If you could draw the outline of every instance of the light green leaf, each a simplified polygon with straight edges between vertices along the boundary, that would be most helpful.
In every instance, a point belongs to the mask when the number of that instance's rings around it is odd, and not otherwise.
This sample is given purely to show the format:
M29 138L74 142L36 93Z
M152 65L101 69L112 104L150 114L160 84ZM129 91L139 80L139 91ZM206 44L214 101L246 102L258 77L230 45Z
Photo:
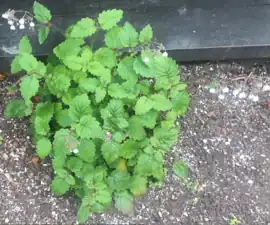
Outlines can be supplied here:
M9 118L12 117L22 118L28 115L26 113L25 111L29 108L28 107L23 99L14 99L16 100L12 100L6 105L4 113L4 116Z
M186 91L182 91L177 94L177 95L172 98L172 102L173 110L180 115L183 115L186 111L189 105L189 101L190 101L188 92Z
M124 191L120 192L116 192L115 195L114 199L115 201L115 207L120 211L125 214L132 214L133 210L133 198L131 194L130 195L127 191Z
M150 111L146 113L139 116L138 117L140 120L143 126L147 127L148 128L153 129L155 127L159 112L158 114L158 112L154 110L150 110Z
M135 47L138 43L138 34L135 29L129 22L125 22L125 23L122 30L120 34L120 40L123 46L126 47Z
M36 1L35 0L33 7L34 16L37 21L41 23L47 23L51 20L51 16L52 17L50 12L45 6L41 4Z
M19 58L19 63L21 68L26 71L29 72L31 72L35 70L38 66L38 62L34 56L28 53L23 53Z
M59 72L55 70L53 73L53 75L48 76L46 79L46 83L51 93L57 96L57 97L61 97L65 94L66 94L69 88L71 83L70 79L65 73Z
M20 65L20 56L18 55L12 60L11 67L11 73L16 73L21 71L22 69Z
M95 200L102 204L106 204L107 205L111 203L112 199L112 197L110 191L109 192L108 188L104 188L106 189L98 189L95 194Z
M106 89L99 87L97 87L95 91L95 95L96 101L98 104L100 102L105 98L106 94Z
M63 59L68 56L78 55L81 50L81 45L85 44L84 43L84 40L79 38L75 39L70 39L72 38L68 39L67 39L56 47L55 47L53 51L56 56L60 59Z
M112 10L107 10L100 13L98 17L98 21L100 25L103 30L108 30L116 26L117 23L121 20L123 15L123 11L122 10L118 10L114 9Z
M110 175L108 178L108 184L111 191L117 190L118 191L124 190L129 188L130 184L130 178L131 178L129 173L127 172L114 170Z
M105 33L105 42L106 46L112 49L120 49L124 47L122 44L121 40L120 39L120 35L122 31L122 28L118 27L115 27L109 30L109 31Z
M38 79L34 76L30 76L26 75L27 76L24 76L21 82L20 87L21 94L25 100L28 105L27 101L28 102L29 102L31 98L37 94L39 87L39 83Z
M88 219L90 213L90 209L88 205L84 205L82 204L79 209L77 215L77 222L80 224L85 223Z
M56 111L55 118L58 124L63 127L67 127L71 126L72 122L72 120L69 115L69 110L67 109L63 109Z
M93 117L89 115L86 115L81 118L79 123L75 125L76 132L78 135L79 136L84 139L97 138L102 139L104 138L104 134L101 127L100 126L99 122Z
M149 67L146 63L141 60L143 59L136 58L134 62L133 67L137 74L142 75L140 76L148 78L152 78L156 77L156 75L155 70L151 67Z
M76 173L80 172L82 168L84 163L83 162L80 158L76 157L72 157L74 156L70 157L69 158L66 163L68 169L69 169L76 174Z
M174 127L158 127L154 129L154 134L152 138L151 139L151 144L156 147L165 151L169 151L170 149L177 140L178 136L178 129Z
M113 83L109 85L108 90L108 94L113 97L115 98L124 99L124 98L131 99L135 99L138 94L139 94L139 90L138 90L137 86L131 83L126 82L121 85L117 83Z
M77 71L81 70L84 62L83 58L80 57L75 55L70 55L72 56L68 56L63 59L63 63L70 69L76 71Z
M72 78L71 79L75 81L77 83L79 83L81 79L83 79L87 77L87 73L82 71L76 71L72 72L72 74L70 74Z
M182 161L178 161L174 163L173 166L173 170L174 172L177 176L186 180L188 178L189 170L187 164L186 164Z
M96 90L100 85L100 81L98 79L94 78L83 78L79 80L79 88L82 92L86 93L91 92L95 92Z
M52 147L50 140L47 138L44 138L40 139L37 143L36 150L38 155L41 159L43 159L49 155L51 151Z
M57 156L63 157L63 158L71 151L78 148L79 142L75 136L75 134L71 131L68 129L61 129L57 131L54 136L53 149L54 153L54 157Z
M101 151L104 158L107 163L110 164L116 161L119 157L119 153L120 145L118 143L112 142L104 142L101 148Z
M132 180L130 188L131 193L135 196L140 196L145 194L147 190L147 179L148 178L144 177L138 175L136 175L132 177Z
M138 79L138 75L136 73L133 68L134 59L130 57L126 57L121 61L120 62L118 65L117 71L119 76L123 79L128 81L132 84L134 84L136 83Z
M124 116L124 105L122 101L120 100L112 99L110 101L105 109L101 110L101 115L103 119L110 118L115 118Z
M94 142L91 140L86 140L82 139L78 148L78 156L83 160L90 163L94 162L95 158L96 147L95 146Z
M51 102L48 102L44 103L38 103L36 107L36 116L40 117L46 121L48 121L49 122L53 116L54 112L54 106Z
M40 117L36 117L34 122L35 128L36 133L41 135L45 135L49 132L50 128L48 123L49 122Z
M172 103L162 94L155 94L150 97L154 102L153 108L157 110L164 111L170 110L172 107Z
M30 42L27 36L23 36L20 41L19 44L19 54L27 53L30 54L32 53L32 47Z
M109 68L113 68L117 63L116 55L114 51L108 48L99 48L95 53L95 57L94 55L95 60L99 62L104 66Z
M128 139L130 140L126 140L122 145L121 143L120 152L120 156L121 156L126 159L130 159L134 157L139 151L139 146L138 142L135 141L131 139Z
M135 106L135 111L136 115L139 115L144 114L150 111L153 107L155 103L150 99L144 96L140 97Z
M139 35L139 41L142 43L149 43L151 40L153 36L153 34L152 27L149 25L148 25L144 27L141 31Z
M59 177L55 177L53 181L52 182L51 187L53 192L57 195L62 195L64 194L69 190L70 186L65 180Z
M135 140L144 140L142 139L146 138L146 133L141 122L140 118L136 116L134 116L130 118L129 123L129 128L128 133L129 137Z
M72 101L72 103L69 109L69 115L73 121L79 121L83 116L91 114L90 100L89 99L87 95L88 94L83 94L75 97Z
M88 71L92 74L96 76L100 77L100 80L102 84L106 85L110 83L111 81L111 73L110 69L105 68L102 64L97 61L93 61L88 64Z
M96 32L97 28L96 28L94 20L89 18L82 18L82 19L72 26L72 27L69 33L71 38L84 38L90 36Z
M50 31L50 29L47 25L46 27L43 27L39 29L38 36L39 43L42 44L44 43L48 36Z

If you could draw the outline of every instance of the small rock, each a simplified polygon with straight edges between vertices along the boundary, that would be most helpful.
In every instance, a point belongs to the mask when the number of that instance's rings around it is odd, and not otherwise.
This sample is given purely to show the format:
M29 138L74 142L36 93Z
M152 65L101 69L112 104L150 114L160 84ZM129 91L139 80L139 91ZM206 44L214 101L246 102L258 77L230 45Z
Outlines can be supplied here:
M252 185L254 182L252 180L248 180L248 184Z
M218 97L220 100L224 100L225 96L223 94L219 94Z
M215 88L210 88L209 91L211 93L216 93L217 92Z
M234 90L233 91L233 95L236 96L239 94L241 90L240 89L236 89Z
M223 93L228 93L229 92L229 88L228 87L224 87L222 90Z
M4 154L2 155L4 160L8 160L8 155L6 153L2 153Z
M262 90L265 91L270 91L270 86L267 84L263 86Z
M245 92L241 92L238 97L241 99L243 99L247 97L247 94Z

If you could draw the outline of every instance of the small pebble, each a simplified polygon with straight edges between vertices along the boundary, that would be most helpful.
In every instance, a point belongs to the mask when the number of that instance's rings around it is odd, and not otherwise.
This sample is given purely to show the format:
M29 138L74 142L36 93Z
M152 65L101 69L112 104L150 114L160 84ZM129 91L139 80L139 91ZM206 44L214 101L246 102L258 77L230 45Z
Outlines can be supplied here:
M206 138L205 140L204 138L203 143L206 144L208 140Z
M228 93L229 92L229 88L228 87L224 87L222 90L223 93Z
M267 83L267 85L264 85L262 89L264 91L270 91L270 87Z
M247 97L247 94L245 92L241 92L238 97L241 99L243 99Z
M221 100L222 100L226 97L222 94L220 94L219 96L218 94L218 98Z
M253 96L252 101L257 102L259 101L259 97L257 96Z
M252 180L248 180L248 184L251 184L251 186L254 182Z
M234 90L233 91L233 95L236 96L239 94L241 90L240 89L236 89Z
M216 89L214 88L210 88L209 91L211 93L216 93Z

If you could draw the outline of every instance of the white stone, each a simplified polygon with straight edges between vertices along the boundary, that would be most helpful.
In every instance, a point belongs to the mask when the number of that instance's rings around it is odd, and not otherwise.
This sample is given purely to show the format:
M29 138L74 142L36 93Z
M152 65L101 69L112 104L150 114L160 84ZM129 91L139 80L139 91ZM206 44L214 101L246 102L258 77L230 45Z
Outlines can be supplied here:
M73 152L75 154L79 153L78 152L78 149L74 149Z
M219 94L218 97L221 101L222 100L226 97L222 94Z
M248 180L248 184L252 185L254 182L252 180Z
M166 51L162 54L164 57L168 57L168 53Z
M149 61L149 58L144 58L143 62L144 61L146 63L150 62Z
M22 29L20 30L24 29L25 29L25 28L24 24L20 24L19 29Z
M10 28L10 30L16 30L15 26L13 25L11 25Z
M252 101L257 102L259 101L259 96L253 96Z
M265 91L270 91L270 86L267 84L263 86L262 90Z
M239 98L242 99L246 98L247 96L248 95L244 92L242 92L239 94Z
M239 94L241 90L240 89L236 89L234 90L233 91L233 95L236 96Z
M30 27L34 27L35 25L35 23L34 22L30 22L29 26L30 24Z
M216 89L214 88L210 88L209 91L211 93L216 93Z
M223 93L228 93L229 92L229 88L228 87L224 87L222 90Z
M8 24L11 25L15 24L14 23L14 21L10 20L8 20Z
M3 15L2 13L2 18L7 19L8 19L8 15L9 14L5 13Z

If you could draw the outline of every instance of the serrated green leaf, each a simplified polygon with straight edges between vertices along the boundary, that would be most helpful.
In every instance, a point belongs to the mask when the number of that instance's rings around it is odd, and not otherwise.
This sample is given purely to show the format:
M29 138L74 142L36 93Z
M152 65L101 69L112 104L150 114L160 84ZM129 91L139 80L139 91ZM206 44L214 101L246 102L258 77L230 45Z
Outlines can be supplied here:
M187 164L186 164L182 161L176 161L173 165L173 170L174 172L177 176L186 180L188 178L189 170Z
M141 80L138 84L138 88L143 95L149 95L150 92L152 87L151 88L151 84L149 80Z
M27 36L23 36L20 41L19 44L19 54L23 54L26 53L31 54L32 52L32 47L30 42Z
M90 212L90 208L87 204L86 206L82 204L79 208L77 215L77 219L76 219L79 224L85 223L88 219Z
M90 163L94 162L95 159L96 149L94 142L91 140L84 140L84 139L80 141L80 144L78 148L78 157L79 157L83 160Z
M74 133L67 129L61 129L57 131L54 136L53 148L54 152L54 157L61 156L59 157L63 157L63 158L73 150L78 148L79 142L75 136Z
M134 62L133 67L137 74L141 75L142 77L151 78L155 78L156 76L155 70L151 67L149 67L145 62L144 63L142 59L136 58Z
M69 110L67 109L62 109L62 106L61 109L57 110L55 114L55 118L58 124L62 127L67 127L71 126L72 122L72 120L69 115Z
M117 190L118 191L124 190L129 188L130 184L130 178L131 178L129 173L127 172L122 171L118 171L114 170L110 175L108 178L108 184L111 191Z
M146 138L146 133L141 122L140 118L136 116L134 116L130 118L129 123L129 128L128 133L129 137L135 140L144 140L142 139Z
M126 140L122 145L121 143L120 152L120 156L126 159L130 159L134 157L139 151L139 146L138 142L135 141L131 139L128 140Z
M169 151L173 144L177 141L178 135L178 129L173 127L158 127L154 129L154 134L152 138L151 139L151 144L156 147L165 151Z
M50 140L47 138L44 138L40 139L37 143L36 150L38 155L41 159L43 159L49 155L51 151L52 147Z
M40 117L46 121L48 121L49 122L53 116L54 112L54 106L51 102L48 102L44 103L38 103L36 107L36 116Z
M62 97L67 92L69 88L71 83L70 79L67 75L63 73L59 73L58 71L54 71L53 74L53 75L47 77L46 79L46 83L50 92L58 97Z
M36 1L35 0L33 7L34 16L37 21L41 23L47 23L51 20L51 16L52 17L50 12L45 6L41 4Z
M49 131L50 130L49 126L48 121L47 121L40 117L36 117L34 122L35 128L36 133L42 135L46 135Z
M149 25L148 25L144 27L141 31L139 35L139 41L142 43L148 43L152 40L153 34L152 27Z
M83 166L83 162L80 158L76 157L69 157L69 159L67 161L67 168L69 169L76 174L76 173L80 172Z
M82 138L88 139L91 138L97 138L102 139L104 138L104 134L101 127L100 126L99 122L93 117L89 115L86 115L81 118L79 123L75 125L76 133Z
M154 110L150 110L150 111L146 113L139 116L138 116L143 126L147 127L148 128L153 129L155 127L157 119L159 113L158 112Z
M22 69L20 65L20 57L19 55L17 56L12 60L11 67L11 73L16 73L21 71Z
M118 143L121 143L124 139L125 141L126 136L123 132L115 132L113 136L113 140Z
M38 65L36 69L30 72L32 73L32 74L38 78L41 78L45 76L47 72L47 67L42 62L38 61Z
M85 79L87 77L87 73L82 71L72 71L71 75L71 79L77 83L81 83L80 82L81 79Z
M182 91L180 92L172 98L172 106L174 111L180 115L183 115L186 111L189 105L189 101L190 101L188 92L186 91Z
M172 107L172 103L162 94L155 94L151 96L151 98L154 102L153 108L157 110L164 111L170 110Z
M135 47L138 43L138 34L135 29L129 22L125 22L125 23L122 30L120 34L120 40L123 46L126 47Z
M88 94L83 94L75 97L72 101L72 103L69 109L69 115L73 121L79 121L83 116L91 114L90 100L89 99L87 95Z
M31 98L37 94L39 87L39 83L38 79L34 76L30 76L26 75L27 76L24 76L21 82L20 86L20 90L21 94L25 100L27 104L28 101L29 102Z
M97 28L96 28L94 20L89 18L82 18L82 19L72 26L71 30L69 31L70 37L75 38L84 38L90 36L96 32Z
M106 89L99 87L97 87L95 91L95 95L96 101L98 104L100 102L105 98L106 94Z
M161 55L160 55L155 58L155 66L156 80L155 87L157 90L162 89L163 89L167 90L171 88L171 86L175 85L179 83L179 70L178 66L174 60L168 57L165 57Z
M109 30L109 31L105 33L105 42L106 46L112 49L120 49L124 47L122 44L121 40L120 39L120 35L122 31L122 28L118 27L115 27Z
M94 55L95 60L99 62L104 66L110 68L112 68L116 66L117 62L116 56L115 52L111 49L107 48L99 48L95 53L95 57Z
M127 191L123 191L121 192L116 192L114 197L115 203L115 207L120 211L125 214L132 214L133 210L133 198L131 194L130 195Z
M77 71L81 70L84 62L83 58L80 57L75 55L70 55L72 56L67 56L63 59L63 63L70 69L76 71Z
M108 188L104 188L106 189L98 189L95 193L95 200L102 204L106 204L106 205L111 203L112 199L112 197L110 191L109 192Z
M138 75L136 73L133 68L134 59L130 57L127 57L123 59L118 65L117 71L119 76L123 79L126 80L132 84L134 84L136 83L138 79Z
M53 192L57 195L62 195L64 194L69 190L70 186L65 180L59 177L55 177L53 181L52 182L51 187Z
M27 116L26 111L28 108L28 107L23 99L14 99L16 100L12 100L6 105L4 113L5 118L6 117L13 117L22 118L26 116Z
M130 188L131 193L135 196L140 196L145 194L147 190L147 179L148 178L137 175L134 175L136 176L132 176L132 180Z
M62 99L63 103L69 106L71 105L73 100L78 94L77 90L78 91L76 88L69 88L66 93L63 94Z
M102 84L106 85L110 83L111 81L111 71L103 66L102 64L97 61L93 61L88 64L88 71L92 74L96 76L100 77L100 80Z
M137 86L131 83L126 82L121 85L117 83L113 83L108 86L108 94L113 97L115 98L124 99L124 98L131 99L135 99L138 94L139 94L139 90Z
M63 42L53 49L54 54L60 59L63 59L67 57L68 56L78 55L81 50L81 45L85 44L84 43L84 40L79 38L75 39L67 39Z
M83 78L79 80L79 90L80 88L81 92L86 93L91 92L95 92L95 91L100 85L100 81L98 79L94 78Z
M27 72L31 72L35 70L38 66L38 62L34 56L28 53L23 53L19 58L19 63L21 68Z
M144 96L143 96L139 98L135 106L135 111L136 115L139 115L144 114L150 111L153 107L155 103L150 99Z
M98 19L99 24L103 30L108 30L116 26L117 23L121 20L123 15L123 11L122 10L118 10L114 9L113 10L109 10L103 11L103 12L99 14Z
M122 101L120 100L112 99L108 104L105 109L101 110L101 115L103 119L110 118L110 117L115 118L124 116L124 105Z
M50 29L47 25L46 27L43 27L39 29L38 36L39 43L42 45L44 43L48 36L50 31Z
M119 154L120 146L118 143L112 142L104 142L101 148L101 151L104 158L107 163L110 164L114 162L119 158Z

